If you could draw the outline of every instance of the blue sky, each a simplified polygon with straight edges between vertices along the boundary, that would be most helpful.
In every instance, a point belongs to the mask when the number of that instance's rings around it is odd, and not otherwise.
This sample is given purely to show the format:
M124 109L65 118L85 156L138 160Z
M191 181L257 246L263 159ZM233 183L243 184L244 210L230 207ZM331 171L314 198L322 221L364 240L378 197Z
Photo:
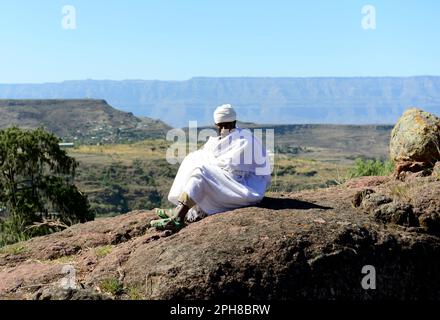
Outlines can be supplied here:
M147 0L141 1L91 0L47 1L11 0L0 4L0 83L29 83L87 79L143 79L182 80L197 76L263 76L278 77L341 76L389 76L440 75L440 1L434 0L364 0L312 0L308 1L278 0L224 0L220 1L198 0ZM64 30L61 25L63 5L73 5L76 10L77 30ZM361 10L364 5L373 5L376 10L376 30L363 30L361 23L363 17Z

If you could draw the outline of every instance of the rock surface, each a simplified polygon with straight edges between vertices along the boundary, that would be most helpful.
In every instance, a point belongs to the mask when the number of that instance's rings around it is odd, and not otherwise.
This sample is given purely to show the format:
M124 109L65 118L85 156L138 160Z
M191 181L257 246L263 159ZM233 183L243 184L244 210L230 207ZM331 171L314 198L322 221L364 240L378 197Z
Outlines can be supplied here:
M440 119L434 115L424 111L415 108L411 108L404 113L398 121L392 131L390 143L390 158L396 162L398 172L405 171L412 171L414 172L422 170L425 166L432 167L436 162L440 160Z
M411 182L388 179L361 178L343 185L321 190L284 194L274 194L256 207L248 207L212 216L192 224L175 234L164 234L148 228L148 222L155 217L151 211L138 211L113 218L107 218L75 226L58 233L33 239L0 249L0 299L171 299L175 298L196 299L226 298L285 299L348 299L352 300L379 299L440 299L440 180L433 176L412 178ZM361 269L367 265L375 266L377 281L375 290L366 290L360 285L364 276ZM76 290L61 290L60 285L66 278L76 284ZM67 264L74 272L62 272Z

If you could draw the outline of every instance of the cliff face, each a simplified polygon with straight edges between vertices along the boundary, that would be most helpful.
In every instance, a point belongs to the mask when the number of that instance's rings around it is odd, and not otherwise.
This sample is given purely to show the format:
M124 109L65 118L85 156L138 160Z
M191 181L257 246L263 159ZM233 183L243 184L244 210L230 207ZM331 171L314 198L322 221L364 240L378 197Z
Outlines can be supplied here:
M272 195L256 207L248 207L212 216L192 224L175 234L164 234L148 228L148 222L155 217L152 212L137 211L114 218L108 218L72 227L61 232L3 248L0 255L0 298L41 299L82 299L86 298L149 299L183 298L188 299L229 298L282 299L435 299L440 299L440 240L439 236L440 182L436 175L425 177L415 173L402 181L381 177L363 178L324 190ZM367 267L369 274L362 273L364 266L373 266L376 274L376 289L365 290L361 283L366 275L371 276L371 267ZM67 278L77 285L75 290L60 290L60 283Z

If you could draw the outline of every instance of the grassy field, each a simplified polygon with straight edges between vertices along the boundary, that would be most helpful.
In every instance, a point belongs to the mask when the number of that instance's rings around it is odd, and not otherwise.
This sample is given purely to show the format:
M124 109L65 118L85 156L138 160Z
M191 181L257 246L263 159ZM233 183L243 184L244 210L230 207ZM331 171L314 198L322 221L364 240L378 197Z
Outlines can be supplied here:
M177 167L169 165L165 158L165 153L168 146L167 142L163 140L151 140L130 144L118 144L99 146L80 146L74 149L69 149L69 155L75 157L79 163L79 167L77 171L77 184L88 196L93 210L99 215L115 215L137 209L149 209L166 205L166 194L177 171Z
M165 158L167 148L172 143L164 140L157 139L128 144L117 144L96 146L85 145L72 149L68 149L69 154L77 159L80 164L77 173L77 184L88 196L93 210L99 215L115 215L137 209L151 209L155 207L167 207L171 205L166 198L178 168L178 164L173 165L168 163ZM346 161L336 162L327 160L311 159L309 153L290 153L285 149L284 153L276 152L272 183L269 192L278 192L320 188L341 183L347 175L350 166Z

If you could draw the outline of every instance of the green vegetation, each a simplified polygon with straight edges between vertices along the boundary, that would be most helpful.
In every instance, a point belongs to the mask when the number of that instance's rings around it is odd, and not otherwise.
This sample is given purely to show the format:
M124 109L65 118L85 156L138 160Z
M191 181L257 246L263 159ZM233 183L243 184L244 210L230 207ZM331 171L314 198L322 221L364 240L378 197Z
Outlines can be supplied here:
M93 212L100 216L111 216L139 209L149 209L169 205L167 199L168 191L177 172L178 166L169 164L165 158L166 151L170 143L164 140L153 139L131 144L92 146L83 146L69 150L69 154L77 159L79 163L77 178L78 184L87 195Z
M86 196L81 193L73 183L77 163L74 158L69 157L58 145L59 139L52 134L42 129L30 130L24 130L13 127L0 131L0 213L2 217L0 221L0 246L24 240L34 236L43 235L78 222L83 222L93 219Z
M144 300L145 298L145 294L144 289L142 286L136 285L138 286L128 286L128 288L126 290L129 300Z
M10 244L18 242L28 240L31 236L25 230L25 225L22 218L18 214L17 216L0 220L0 247Z
M133 159L128 163L120 161L112 162L108 165L102 164L92 164L88 161L82 162L78 171L78 184L87 194L91 205L91 209L98 215L111 215L128 212L132 210L143 209L151 209L155 207L159 207L167 203L166 197L174 177L177 171L177 167L169 164L165 159L150 159Z
M15 244L6 246L0 248L0 253L5 254L18 254L26 252L26 250L27 250L25 246L20 244Z
M111 294L117 296L115 295L120 295L125 292L122 284L118 279L114 278L108 278L101 281L100 288L103 292Z
M394 169L394 163L388 160L384 161L359 158L355 160L354 167L350 169L348 174L349 178L359 177L364 176L384 176L388 175L392 173Z
M106 256L111 253L112 249L113 248L109 245L107 245L105 246L99 247L95 249L95 250L97 257L102 258Z

